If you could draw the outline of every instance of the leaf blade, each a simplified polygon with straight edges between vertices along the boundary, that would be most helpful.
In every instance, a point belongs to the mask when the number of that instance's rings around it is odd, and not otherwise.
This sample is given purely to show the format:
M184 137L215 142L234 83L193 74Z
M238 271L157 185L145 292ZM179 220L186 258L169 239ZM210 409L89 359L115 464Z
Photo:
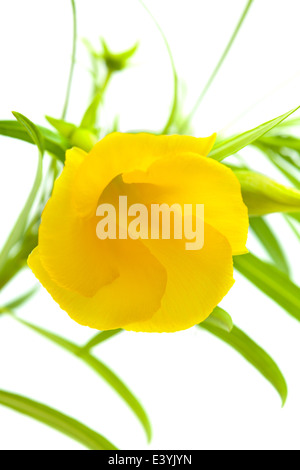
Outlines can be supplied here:
M24 127L26 131L33 141L34 143L38 148L40 153L44 155L44 143L43 138L40 132L32 121L31 121L25 116L20 113L16 112L12 112L12 113L19 123Z
M280 244L278 240L275 236L269 225L263 218L259 217L250 217L250 226L252 230L271 258L274 262L277 267L286 274L289 275L290 269L286 257Z
M124 330L120 329L115 329L117 330L112 330L102 331L96 335L82 347L82 352L87 352L91 349L105 341L110 338L122 332Z
M230 333L210 325L203 323L198 326L214 335L233 348L241 355L265 377L273 386L280 396L282 401L282 405L283 407L287 399L288 391L287 385L284 377L278 366L270 356L258 345L254 341L238 328L235 325Z
M37 291L37 287L34 287L34 288L30 290L24 294L7 303L2 307L0 309L0 314L2 313L11 311L11 310L19 307L28 301Z
M43 159L44 148L42 136L40 135L39 131L33 123L26 117L18 113L14 113L16 118L24 128L33 141L37 146L39 151L37 168L35 178L30 192L23 208L0 253L0 271L2 270L8 258L11 249L20 239L24 234L30 211L34 202L42 181Z
M100 360L88 353L83 353L82 348L71 342L53 333L49 332L42 328L32 324L13 315L12 317L19 322L55 343L75 355L84 362L108 383L125 402L136 416L143 428L150 443L152 436L151 424L147 415L143 407L138 400L120 378Z
M205 325L212 326L216 328L220 329L229 333L230 332L232 331L234 325L232 319L228 313L220 307L216 307L210 316L203 322Z
M42 135L44 139L45 149L47 151L53 155L63 163L65 159L65 152L70 146L67 141L64 140L59 136L53 132L46 128L41 126L36 126L39 131ZM0 122L0 135L9 137L17 139L26 142L30 143L34 143L32 139L21 124L16 121L5 120Z
M214 159L220 161L236 153L243 148L251 144L282 122L297 110L300 108L298 107L274 119L262 124L255 128L238 135L225 140L213 148L209 155L209 157Z
M74 419L50 407L23 396L12 393L2 390L0 390L0 404L13 410L28 416L53 428L79 442L89 449L94 450L114 450L118 449L114 445L101 435Z
M300 322L300 288L293 283L284 273L272 265L261 260L249 252L247 255L234 257L234 265L237 270L264 293L277 303L292 316Z

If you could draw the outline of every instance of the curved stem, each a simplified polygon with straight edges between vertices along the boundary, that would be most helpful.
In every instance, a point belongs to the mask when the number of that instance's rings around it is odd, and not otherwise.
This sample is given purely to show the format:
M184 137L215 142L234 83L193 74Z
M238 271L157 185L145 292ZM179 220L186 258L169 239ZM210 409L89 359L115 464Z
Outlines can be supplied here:
M71 0L72 11L73 17L73 35L72 56L71 65L70 69L68 82L67 89L64 106L62 114L62 119L65 119L67 112L69 101L73 77L76 58L77 35L77 20L76 9L75 0Z
M218 73L232 46L242 26L250 8L254 0L249 0L237 25L223 53L211 75L208 80L195 105L190 113L187 118L182 125L180 131L184 131L190 122L192 118L205 96L213 82Z
M167 39L162 29L157 21L151 12L143 2L142 0L139 0L140 3L150 16L154 22L163 39L166 46L167 50L171 63L173 74L174 91L172 108L167 122L162 130L161 134L166 134L168 131L174 120L177 108L178 96L178 77L173 57L171 49Z
M106 77L102 86L100 90L96 94L93 99L91 103L88 107L83 117L81 122L80 127L87 129L92 129L96 127L97 123L97 119L98 109L100 105L103 98L105 92L112 76L112 71L108 69Z

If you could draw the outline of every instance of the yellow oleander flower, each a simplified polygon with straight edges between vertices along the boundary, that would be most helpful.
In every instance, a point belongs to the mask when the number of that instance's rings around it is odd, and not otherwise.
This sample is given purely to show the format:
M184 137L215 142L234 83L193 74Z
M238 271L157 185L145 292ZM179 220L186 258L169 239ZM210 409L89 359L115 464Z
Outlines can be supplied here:
M232 171L224 165L206 157L214 143L215 135L208 138L197 138L181 136L157 136L146 134L130 134L112 133L96 144L88 154L76 148L67 151L65 168L55 184L53 193L43 213L39 234L39 244L30 256L28 263L35 275L59 305L78 323L101 330L121 328L127 330L149 332L173 332L186 329L205 320L234 284L232 256L245 253L248 228L248 213L242 199L240 184ZM204 245L202 249L190 251L185 249L185 239L98 239L96 232L99 219L96 213L100 202L116 204L120 195L126 195L130 203L151 204L204 204Z

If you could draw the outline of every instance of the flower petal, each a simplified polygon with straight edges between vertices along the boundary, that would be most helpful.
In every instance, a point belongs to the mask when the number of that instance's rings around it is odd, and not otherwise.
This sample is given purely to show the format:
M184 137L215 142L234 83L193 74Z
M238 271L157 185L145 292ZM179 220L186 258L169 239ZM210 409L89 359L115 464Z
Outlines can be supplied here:
M231 248L226 238L209 225L205 223L205 240L204 247L198 251L185 251L183 240L154 240L144 241L150 250L165 267L167 271L168 280L165 294L162 300L160 309L148 320L123 325L122 328L131 331L156 332L173 332L189 328L205 320L231 288L234 282L233 277L233 265Z
M205 221L224 235L230 243L234 255L242 254L247 252L246 245L249 224L247 208L242 199L240 183L234 173L226 166L211 159L191 154L181 154L174 157L168 157L162 160L154 162L146 171L135 171L123 174L123 181L128 184L139 184L141 194L146 187L143 197L147 204L154 203L181 204L182 208L184 204L204 204Z
M137 241L125 240L126 246L119 246L123 259L120 275L115 281L102 287L94 297L85 297L75 292L59 286L49 275L42 264L38 247L33 251L28 260L28 264L35 275L53 298L68 315L79 324L100 330L114 329L125 323L149 319L157 309L159 309L166 285L166 271L152 254L145 255L145 248ZM129 244L135 244L135 258L133 259Z
M119 276L118 266L111 253L110 239L100 244L96 234L96 212L93 219L85 220L79 218L71 202L71 194L75 175L86 157L86 153L78 149L71 149L66 156L66 165L60 177L55 184L52 196L48 202L42 215L42 221L39 231L39 250L41 261L51 278L62 287L71 289L85 296L92 296L98 291L100 287L111 282Z
M128 134L114 133L107 136L94 146L82 165L76 179L73 195L74 204L78 213L82 216L89 217L95 213L97 202L102 192L109 183L117 176L125 172L136 170L146 170L153 162L184 152L191 152L205 156L210 152L215 140L216 135L206 138L198 138L182 136L157 136L149 134Z

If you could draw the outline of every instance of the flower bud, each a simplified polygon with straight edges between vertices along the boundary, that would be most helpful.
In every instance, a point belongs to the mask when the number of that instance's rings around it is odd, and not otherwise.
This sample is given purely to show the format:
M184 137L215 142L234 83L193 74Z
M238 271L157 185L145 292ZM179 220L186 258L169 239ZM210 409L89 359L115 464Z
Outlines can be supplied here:
M261 174L250 171L242 170L236 170L235 173L240 182L244 201L248 208L250 216L260 216L277 212L300 212L300 191L295 189L286 187Z
M107 69L111 71L111 72L115 72L120 71L124 69L128 66L128 61L135 53L138 47L138 42L133 47L126 51L117 54L110 51L103 37L101 40L103 48L103 53L102 57L106 63Z
M66 122L66 121L46 116L46 118L51 125L59 132L59 134L66 138L70 144L70 147L77 147L87 152L89 152L98 140L96 133L88 129L82 127L78 127L74 124Z
M70 142L72 146L77 147L87 152L89 152L97 142L99 140L98 139L94 133L93 133L89 130L81 128L77 128L71 137Z

